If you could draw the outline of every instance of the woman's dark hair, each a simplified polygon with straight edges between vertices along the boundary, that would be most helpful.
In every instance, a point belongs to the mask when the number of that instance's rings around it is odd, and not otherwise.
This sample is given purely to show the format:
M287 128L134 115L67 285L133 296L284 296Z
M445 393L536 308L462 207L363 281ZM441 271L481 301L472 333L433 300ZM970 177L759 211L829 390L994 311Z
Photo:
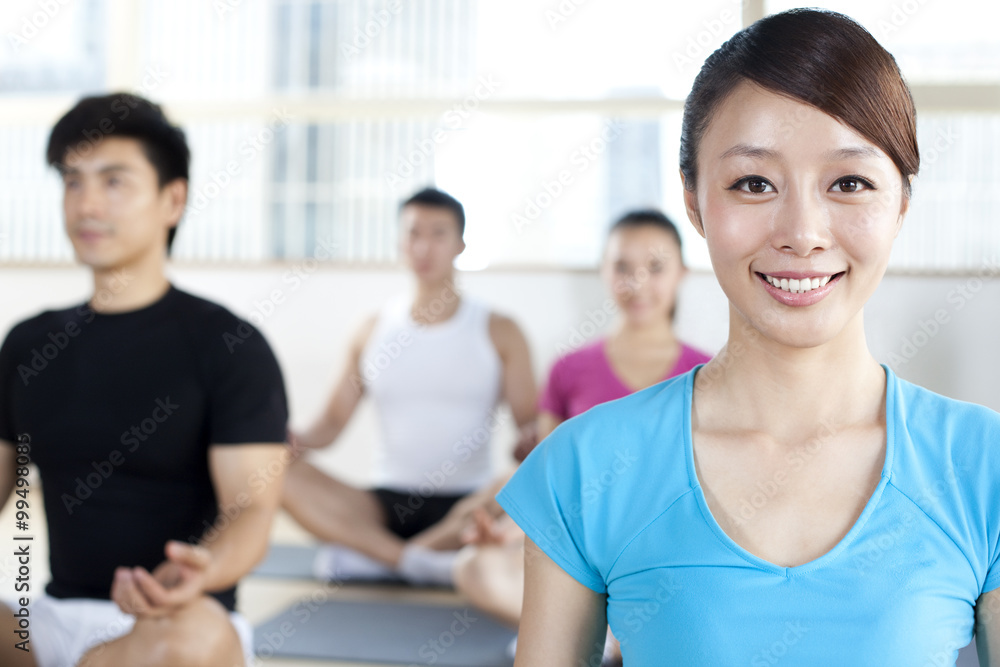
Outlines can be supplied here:
M183 130L169 122L160 106L138 96L127 93L117 93L108 95L83 98L55 124L51 132L46 154L47 162L61 172L65 169L64 161L70 149L89 153L103 138L116 136L134 138L140 142L145 155L156 171L160 189L177 179L189 180L190 153ZM169 252L176 234L176 226L168 230L167 251Z
M609 229L609 234L623 228L632 228L646 226L654 226L672 235L680 250L683 250L682 240L677 227L664 213L657 209L638 209L627 212L615 221Z
M809 9L795 9L764 18L737 33L708 58L696 78L685 104L681 138L680 167L688 189L695 190L699 144L715 112L728 95L742 82L750 82L770 91L810 105L838 119L883 150L901 172L904 197L910 197L909 176L915 175L919 167L919 154L916 137L916 116L912 97L894 59L869 32L851 18L835 12Z

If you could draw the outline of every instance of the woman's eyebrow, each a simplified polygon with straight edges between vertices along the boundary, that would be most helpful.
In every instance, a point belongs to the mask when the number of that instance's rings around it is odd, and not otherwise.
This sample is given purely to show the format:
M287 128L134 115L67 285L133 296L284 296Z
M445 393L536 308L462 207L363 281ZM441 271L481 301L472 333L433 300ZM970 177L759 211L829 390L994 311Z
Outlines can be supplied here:
M725 151L720 155L720 159L725 159L730 157L739 156L763 159L777 159L779 156L778 152L764 147L741 143L733 146Z
M880 157L880 153L874 148L870 146L851 146L827 152L827 157L832 160L839 160L855 158L876 158Z

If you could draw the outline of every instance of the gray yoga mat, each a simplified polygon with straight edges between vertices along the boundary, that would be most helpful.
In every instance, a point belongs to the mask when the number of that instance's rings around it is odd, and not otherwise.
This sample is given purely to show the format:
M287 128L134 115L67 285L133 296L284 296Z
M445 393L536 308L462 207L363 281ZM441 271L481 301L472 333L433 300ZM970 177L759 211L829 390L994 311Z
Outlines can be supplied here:
M253 572L254 576L277 578L315 580L313 569L313 562L319 547L313 546L285 545L272 545L265 559ZM408 585L405 581L395 576L376 579L353 579L340 583L349 584L374 585Z
M314 546L282 545L272 545L265 559L252 573L257 576L280 578L313 579L312 566L318 548Z
M254 647L260 657L279 656L306 659L352 661L414 665L434 664L449 667L511 667L514 661L505 653L516 632L498 624L474 608L394 602L367 602L328 600L319 604L298 603L255 629Z

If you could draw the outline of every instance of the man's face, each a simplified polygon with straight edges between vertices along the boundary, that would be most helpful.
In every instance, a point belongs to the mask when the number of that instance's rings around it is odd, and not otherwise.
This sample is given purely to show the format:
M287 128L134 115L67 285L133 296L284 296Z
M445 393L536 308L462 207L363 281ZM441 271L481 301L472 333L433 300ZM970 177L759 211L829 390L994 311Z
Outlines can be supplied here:
M453 212L446 208L419 204L412 204L403 208L400 218L401 222L400 234L402 253L409 267L420 279L432 282L443 280L450 276L455 258L464 250L465 245L461 238L456 218Z
M93 269L110 270L136 266L149 258L158 261L165 255L168 230L176 225L182 214L186 200L187 184L180 178L160 188L156 170L147 157L139 140L121 137L108 137L95 144L85 143L69 151L65 157L63 174L64 190L64 212L66 231L79 261Z

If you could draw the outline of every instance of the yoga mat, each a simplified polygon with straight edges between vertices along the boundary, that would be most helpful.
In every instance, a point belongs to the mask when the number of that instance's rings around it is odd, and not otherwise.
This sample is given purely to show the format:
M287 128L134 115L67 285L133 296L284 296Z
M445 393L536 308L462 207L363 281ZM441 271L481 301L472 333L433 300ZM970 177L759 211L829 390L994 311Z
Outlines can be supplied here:
M267 577L282 578L313 579L312 566L317 550L316 546L278 545L272 545L264 561L253 571L253 575Z
M264 561L252 572L252 576L310 580L315 580L313 573L313 562L319 547L313 546L283 545L272 545ZM374 585L409 585L399 577L392 576L378 579L354 579L343 581L344 584Z
M300 602L254 629L254 647L260 657L280 656L307 659L353 661L414 665L434 664L449 667L511 667L514 661L507 656L507 648L517 633L498 624L474 608L397 602L370 602L328 600L318 603Z

